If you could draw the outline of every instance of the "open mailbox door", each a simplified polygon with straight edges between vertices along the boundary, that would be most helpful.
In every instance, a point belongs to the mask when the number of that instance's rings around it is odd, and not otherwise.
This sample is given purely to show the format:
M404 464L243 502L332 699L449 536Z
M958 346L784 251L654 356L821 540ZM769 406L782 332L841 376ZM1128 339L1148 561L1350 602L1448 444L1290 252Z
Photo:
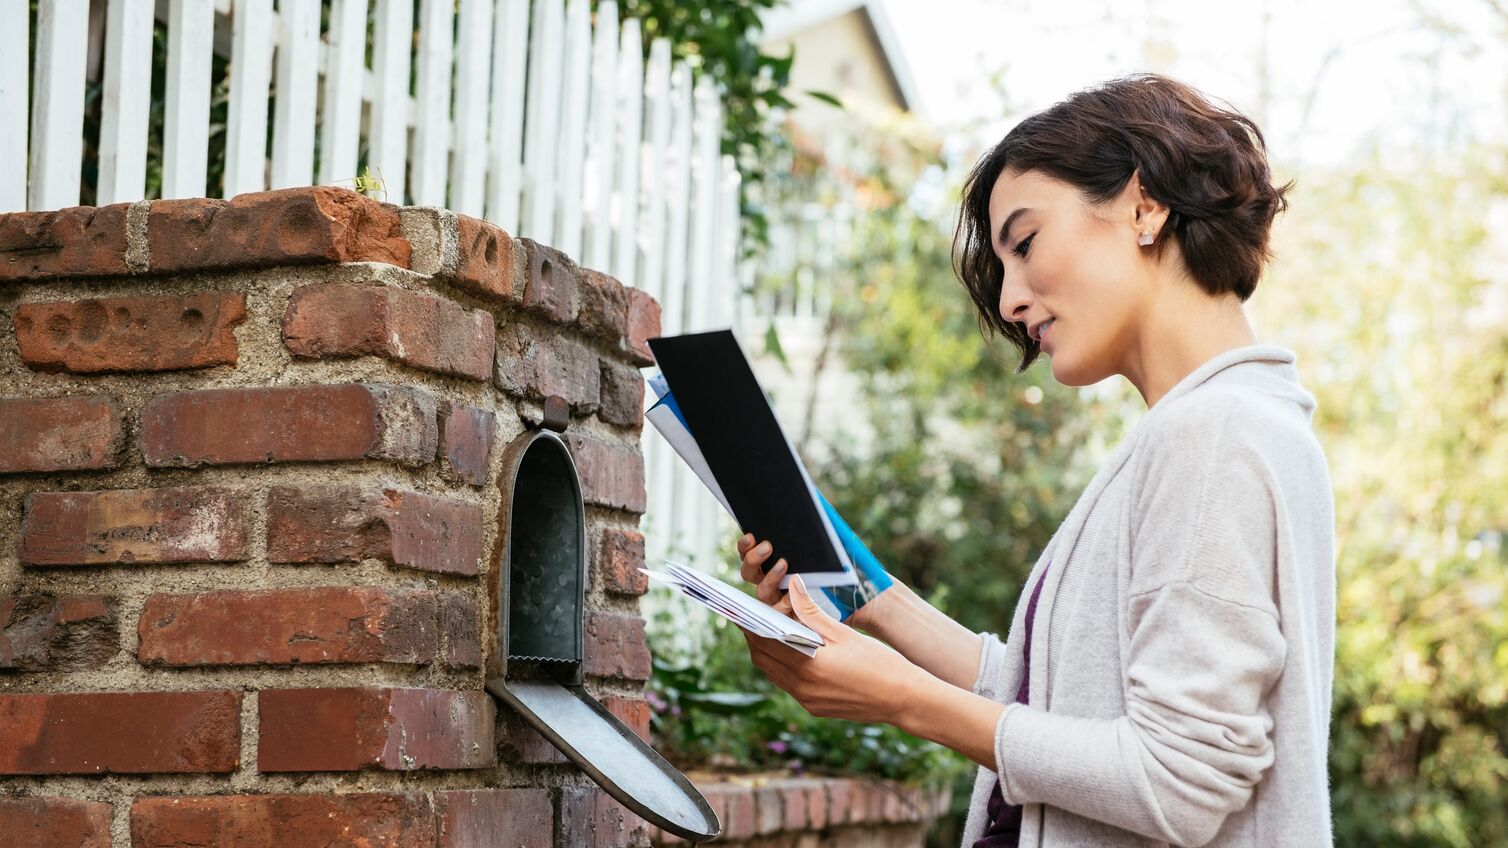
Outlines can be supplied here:
M568 446L559 435L568 419L558 398L550 398L541 429L526 431L506 448L503 460L498 552L490 577L497 624L486 690L509 705L615 799L654 825L694 843L709 840L721 832L717 817L696 787L586 691L582 673L584 600L586 585L585 515L579 480Z

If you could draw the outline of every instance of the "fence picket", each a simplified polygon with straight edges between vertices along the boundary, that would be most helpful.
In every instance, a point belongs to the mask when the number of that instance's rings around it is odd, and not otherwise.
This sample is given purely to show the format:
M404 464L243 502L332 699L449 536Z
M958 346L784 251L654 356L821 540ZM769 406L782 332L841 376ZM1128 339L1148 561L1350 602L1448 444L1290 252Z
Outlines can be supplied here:
M658 300L663 298L664 284L666 221L666 165L671 126L670 73L670 45L667 39L656 39L651 45L645 88L649 123L647 144L644 148L643 184L646 192L637 247L637 284Z
M276 108L274 118L271 172L271 187L276 188L309 185L314 175L314 135L319 53L320 5L318 0L279 0L278 7L280 22L275 72Z
M28 115L30 75L28 69L29 16L26 3L13 2L0 5L0 114ZM11 132L0 133L0 213L25 210L27 186L27 128L24 121L16 121Z
M667 335L684 332L688 250L688 233L693 125L691 70L681 62L672 69L670 98L672 115L671 145L666 180L668 188L665 250L667 261L662 298L662 325Z
M202 196L206 193L210 88L214 8L201 0L171 0L169 8L163 150L162 198L169 199Z
M714 239L717 211L717 198L721 184L720 135L721 117L716 87L710 76L703 76L696 84L693 96L693 148L691 154L691 202L692 206L688 281L685 287L686 313L685 330L693 332L711 329L709 317L711 300L722 295L724 280L716 273L714 264L716 255Z
M104 83L103 88L98 182L96 204L101 205L142 199L145 190L147 142L147 120L150 106L152 29L153 8L151 0L112 0L107 9Z
M375 91L371 106L368 165L383 184L384 192L389 202L405 203L407 186L408 130L411 119L410 79L413 36L413 3L409 0L378 0L374 30L373 55L373 79Z
M713 298L712 326L732 326L736 332L743 332L746 326L745 313L747 299L739 273L739 256L741 236L741 206L740 202L741 178L733 155L723 154L721 165L723 177L718 216L718 268L728 282L729 294L726 298Z
M483 215L486 192L488 101L491 59L493 0L462 0L458 33L459 41L456 75L456 133L450 208L460 213L479 217Z
M232 19L232 66L234 70L230 75L230 94L223 198L265 189L268 118L268 95L271 79L272 37L272 0L235 0Z
M585 139L590 95L591 27L587 0L569 0L565 24L565 44L560 133L556 177L553 182L559 199L553 244L568 255L580 258L582 239L582 191L585 154Z
M554 236L556 187L550 185L556 172L555 156L559 130L564 30L563 12L560 0L537 0L534 26L531 33L529 78L523 181L525 212L522 224L531 239L553 244Z
M529 0L501 0L494 31L491 125L489 144L489 191L486 207L487 219L510 233L517 232L520 210L526 69L530 11Z
M618 26L616 2L607 0L599 5L593 35L590 111L588 120L585 188L582 194L585 228L582 262L589 267L611 272L609 268L612 223L610 214L617 150L614 133Z
M640 202L639 178L642 150L642 121L646 88L639 23L637 19L628 19L623 24L618 54L619 62L616 87L618 105L617 128L617 178L610 213L614 231L611 274L629 285L639 285L636 272Z
M85 53L88 37L88 0L54 0L40 5L37 18L36 50L34 75L35 91L31 130L29 207L33 209L55 209L75 205L79 203L84 95Z
M357 175L358 152L367 28L368 0L333 0L326 39L323 122L321 130L319 181L326 184L354 179Z
M446 184L451 124L451 81L454 15L454 0L423 0L420 23L413 161L413 198L419 205L444 206L446 202Z

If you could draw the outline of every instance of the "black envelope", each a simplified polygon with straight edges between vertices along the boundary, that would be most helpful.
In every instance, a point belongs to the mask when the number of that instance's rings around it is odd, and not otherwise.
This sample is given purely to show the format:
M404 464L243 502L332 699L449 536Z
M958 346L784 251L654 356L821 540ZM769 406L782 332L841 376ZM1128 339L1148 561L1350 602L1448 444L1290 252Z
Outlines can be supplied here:
M742 529L760 539L769 539L774 550L766 562L766 570L784 556L791 574L801 574L808 587L854 585L852 565L824 511L814 497L814 487L731 331L726 330L649 339L648 343L689 430Z

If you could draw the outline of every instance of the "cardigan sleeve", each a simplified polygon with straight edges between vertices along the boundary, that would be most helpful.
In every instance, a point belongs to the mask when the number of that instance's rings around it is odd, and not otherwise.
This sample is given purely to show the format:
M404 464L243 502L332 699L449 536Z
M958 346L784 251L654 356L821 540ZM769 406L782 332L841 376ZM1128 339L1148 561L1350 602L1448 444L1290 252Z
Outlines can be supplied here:
M1131 590L1125 620L1128 647L1124 675L1124 715L1109 720L1064 716L1017 704L1008 705L996 725L995 752L1004 800L1012 804L1042 802L1178 846L1200 846L1212 840L1229 814L1243 808L1274 759L1273 720L1264 702L1284 668L1286 647L1273 594L1278 514L1275 489L1256 451L1241 447L1221 416L1196 429L1159 439L1163 446L1149 445L1145 477L1132 505Z
M1006 655L1005 643L994 632L980 631L981 647L980 661L977 676L972 688L973 693L997 701L1002 700L999 685L1004 674Z

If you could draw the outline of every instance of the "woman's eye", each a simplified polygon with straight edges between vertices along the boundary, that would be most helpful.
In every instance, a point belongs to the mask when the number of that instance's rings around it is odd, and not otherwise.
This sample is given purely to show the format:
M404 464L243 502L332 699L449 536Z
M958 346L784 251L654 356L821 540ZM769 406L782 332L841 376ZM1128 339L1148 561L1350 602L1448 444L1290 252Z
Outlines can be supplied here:
M1028 252L1027 247L1033 240L1035 236L1035 233L1023 239L1012 252L1024 258Z

